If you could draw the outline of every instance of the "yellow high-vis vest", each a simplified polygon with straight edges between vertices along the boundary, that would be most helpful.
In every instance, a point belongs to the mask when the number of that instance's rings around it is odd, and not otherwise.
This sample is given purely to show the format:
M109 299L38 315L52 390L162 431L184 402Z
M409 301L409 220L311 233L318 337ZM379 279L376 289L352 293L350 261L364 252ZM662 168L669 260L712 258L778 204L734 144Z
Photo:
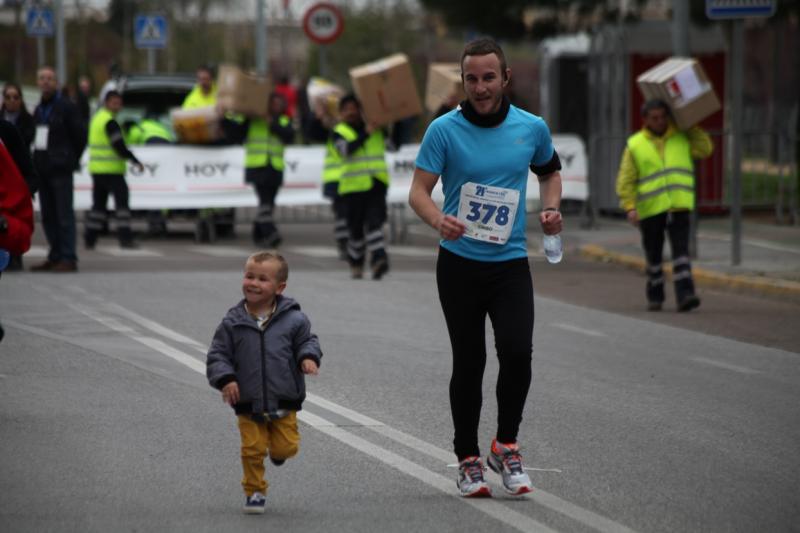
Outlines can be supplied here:
M342 166L342 160L341 156L335 147L331 139L329 139L326 145L326 150L323 169L322 180L323 184L335 182L338 182L340 178Z
M94 115L91 121L89 131L88 145L89 149L89 164L88 169L91 174L120 174L124 175L126 170L126 163L124 159L119 156L113 148L106 132L106 125L115 118L107 108L103 107Z
M128 133L125 137L126 144L131 145L140 145L147 144L148 140L155 138L162 139L171 142L175 141L169 129L158 121L153 119L144 119L131 127Z
M389 183L388 169L386 164L384 140L383 133L379 130L372 133L358 150L348 157L342 159L338 190L338 195L369 191L372 187L372 178L378 179L388 187ZM351 127L345 123L340 123L335 126L334 131L343 137L349 143L359 138L357 132Z
M284 169L284 145L280 138L271 132L268 125L264 119L258 118L251 119L245 144L246 155L245 162L245 168L260 168L269 165L276 170L281 171ZM287 127L290 123L289 116L283 115L279 118L279 122L282 127Z
M183 109L188 109L211 106L215 105L217 101L217 89L216 84L212 84L211 90L208 94L204 94L200 86L199 85L195 85L192 90L183 101L182 106Z
M629 138L627 146L635 162L638 173L636 205L636 209L640 219L647 218L670 210L681 209L693 210L695 206L694 179L694 168L691 156L690 145L686 135L680 132L669 137L665 144L663 161L654 145L649 141L644 132L640 131Z

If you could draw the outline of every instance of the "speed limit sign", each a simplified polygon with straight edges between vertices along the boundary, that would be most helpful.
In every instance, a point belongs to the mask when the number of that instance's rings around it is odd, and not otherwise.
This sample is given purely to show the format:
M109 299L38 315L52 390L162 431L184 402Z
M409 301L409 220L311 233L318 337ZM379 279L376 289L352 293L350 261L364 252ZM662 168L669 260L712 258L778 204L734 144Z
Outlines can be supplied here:
M344 20L340 11L335 5L325 2L320 2L309 8L305 14L303 20L303 29L307 36L313 41L318 44L328 44L334 42L341 34L344 28Z

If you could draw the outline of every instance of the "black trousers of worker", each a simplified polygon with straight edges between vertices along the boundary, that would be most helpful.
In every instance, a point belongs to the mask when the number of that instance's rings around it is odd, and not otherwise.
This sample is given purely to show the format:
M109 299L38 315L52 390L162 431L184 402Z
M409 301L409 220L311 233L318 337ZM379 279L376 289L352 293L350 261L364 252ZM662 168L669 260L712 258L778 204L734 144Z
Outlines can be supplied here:
M338 182L328 182L323 185L323 196L331 200L331 204L334 217L334 236L337 243L337 247L341 259L347 259L347 252L348 230L345 201L343 197L338 194Z
M642 244L645 252L647 263L647 277L646 294L649 302L664 302L664 277L662 265L665 233L669 236L673 265L673 278L676 297L678 302L690 295L694 294L694 285L692 277L689 253L690 221L690 211L674 211L660 214L640 220L639 225L642 237Z
M259 208L253 226L252 234L254 243L261 246L270 247L277 246L282 240L274 220L274 213L275 199L283 181L283 172L276 170L270 166L260 168L247 169L245 179L252 184L259 201Z
M534 318L533 290L529 264L527 258L498 262L473 261L440 248L437 264L437 285L452 347L453 367L450 385L450 403L455 432L454 449L459 461L471 456L479 456L478 429L482 404L482 382L486 361L485 322L487 314L493 326L499 369L496 391L498 413L496 438L502 443L512 443L516 441L524 407L532 379L532 342Z
M109 196L113 195L115 208L115 214L119 244L129 244L133 239L131 224L131 213L129 207L129 190L123 174L92 174L93 187L92 194L92 208L86 215L84 238L86 245L90 247L94 246L100 234L106 226L108 221L108 212L107 205Z
M386 185L377 180L373 179L373 185L371 189L365 192L349 193L342 196L344 201L348 231L348 260L351 266L364 266L366 252L370 252L370 263L374 265L377 261L387 259L382 228L387 219Z

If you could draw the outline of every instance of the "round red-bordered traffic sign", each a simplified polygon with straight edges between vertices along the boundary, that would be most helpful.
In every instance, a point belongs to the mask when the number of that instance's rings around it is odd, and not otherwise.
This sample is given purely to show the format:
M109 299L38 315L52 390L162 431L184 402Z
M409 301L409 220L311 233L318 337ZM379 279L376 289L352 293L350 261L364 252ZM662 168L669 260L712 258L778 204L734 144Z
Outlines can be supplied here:
M306 12L303 18L303 28L306 35L313 41L318 44L329 44L333 42L340 36L344 29L344 19L342 14L338 7L328 2L319 2L310 7Z

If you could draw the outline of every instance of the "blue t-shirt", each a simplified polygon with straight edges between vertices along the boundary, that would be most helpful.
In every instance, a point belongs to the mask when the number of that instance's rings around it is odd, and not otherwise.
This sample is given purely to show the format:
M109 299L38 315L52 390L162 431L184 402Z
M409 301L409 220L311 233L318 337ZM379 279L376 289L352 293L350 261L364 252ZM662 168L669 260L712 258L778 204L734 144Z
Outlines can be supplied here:
M416 161L416 167L441 176L445 200L443 210L445 214L457 216L462 185L468 182L510 189L519 190L519 202L508 241L504 244L481 241L464 236L456 240L441 240L441 246L449 251L466 258L482 261L502 261L527 257L526 230L526 191L529 165L544 166L552 159L554 150L549 129L543 119L511 105L505 120L499 126L492 128L479 127L468 121L458 108L440 117L431 123L424 136Z

